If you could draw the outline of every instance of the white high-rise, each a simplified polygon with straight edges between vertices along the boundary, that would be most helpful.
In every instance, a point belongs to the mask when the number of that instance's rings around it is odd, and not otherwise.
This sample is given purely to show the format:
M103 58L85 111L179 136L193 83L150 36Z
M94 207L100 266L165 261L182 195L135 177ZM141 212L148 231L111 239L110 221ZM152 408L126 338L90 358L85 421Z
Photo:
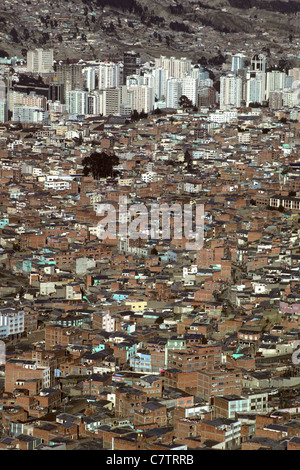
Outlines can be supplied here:
M231 70L233 73L237 73L239 70L243 69L244 65L244 60L245 56L241 53L238 53L232 56L231 68Z
M41 48L36 48L38 49L27 51L27 71L29 72L42 74L45 73L50 73L53 69L53 61L54 63L53 54L53 49L45 50Z
M167 80L166 91L166 107L168 108L179 109L179 100L182 95L182 81L178 79L174 78L171 78Z
M233 74L229 74L220 78L220 109L238 108L241 106L242 92L242 79Z
M169 77L177 78L181 78L185 75L191 75L192 63L190 59L184 58L177 59L173 57L168 58L164 56L160 56L160 58L155 58L155 68L162 68L168 71Z
M88 92L77 90L72 90L67 92L66 97L66 105L67 111L71 114L76 114L83 115L88 114L88 96L89 96Z
M132 110L135 110L140 113L142 111L146 113L153 111L154 107L154 89L145 85L133 85L128 88L128 103Z
M84 79L84 88L88 91L90 92L96 89L96 71L95 67L87 67L82 70L82 71Z
M191 101L194 106L197 104L197 88L198 90L197 84L197 80L196 78L188 77L184 77L182 80L182 95L186 96Z
M165 99L166 95L166 85L169 74L168 70L166 70L162 68L158 68L153 71L154 81L154 86L155 96L158 100Z
M262 104L265 99L265 91L264 80L260 77L253 77L247 80L246 97L246 104L248 107L250 103L253 103Z
M278 71L274 71L270 72L266 72L266 99L269 99L269 96L270 92L275 91L281 90L285 88L285 84L287 76L284 72Z
M103 62L99 64L98 75L98 88L103 89L119 87L120 85L120 81L121 69L120 64L111 62Z

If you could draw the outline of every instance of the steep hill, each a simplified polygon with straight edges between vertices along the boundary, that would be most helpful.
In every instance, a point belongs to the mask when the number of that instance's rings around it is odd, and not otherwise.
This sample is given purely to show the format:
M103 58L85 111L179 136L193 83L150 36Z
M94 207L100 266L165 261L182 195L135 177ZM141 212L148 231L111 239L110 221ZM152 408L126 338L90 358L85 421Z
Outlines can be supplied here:
M26 51L31 48L40 47L54 47L57 58L79 58L116 57L129 48L139 49L145 58L151 58L160 54L180 56L185 55L196 60L203 57L206 61L219 55L218 49L233 50L246 44L251 48L264 47L280 55L286 54L281 45L288 40L290 44L289 51L296 54L300 36L300 0L172 0L96 0L67 0L63 1L17 0L13 3L9 0L2 0L0 6L0 56L15 55L26 57ZM210 34L214 39L209 41Z

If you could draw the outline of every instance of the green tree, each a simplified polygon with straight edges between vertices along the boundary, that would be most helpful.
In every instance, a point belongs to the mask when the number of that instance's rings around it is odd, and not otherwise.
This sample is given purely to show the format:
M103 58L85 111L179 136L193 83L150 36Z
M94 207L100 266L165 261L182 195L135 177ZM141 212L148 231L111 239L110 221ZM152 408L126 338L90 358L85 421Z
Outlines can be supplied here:
M119 164L119 158L115 155L110 155L104 152L100 153L96 151L89 156L84 158L82 164L83 162L83 172L84 176L92 175L94 179L106 178L115 174L113 167Z
M187 96L183 95L179 98L179 99L178 103L181 109L185 110L193 108L193 104L192 102Z

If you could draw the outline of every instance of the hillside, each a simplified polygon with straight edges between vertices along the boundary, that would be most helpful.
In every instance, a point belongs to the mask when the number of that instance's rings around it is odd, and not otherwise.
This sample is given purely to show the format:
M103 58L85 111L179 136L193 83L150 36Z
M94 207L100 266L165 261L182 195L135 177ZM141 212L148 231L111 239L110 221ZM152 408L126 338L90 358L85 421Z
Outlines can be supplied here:
M287 51L283 45L287 44L290 55L298 55L298 46L300 35L300 0L206 0L196 1L180 0L171 2L166 0L154 0L150 3L146 0L67 0L63 2L56 0L42 2L37 0L2 0L0 7L0 56L15 55L26 57L26 50L37 47L54 48L57 59L85 57L87 59L103 57L112 58L119 58L124 50L133 49L140 50L143 59L150 59L161 54L179 56L184 55L198 61L219 64L220 51L235 52L241 48L251 51L263 48L284 59Z

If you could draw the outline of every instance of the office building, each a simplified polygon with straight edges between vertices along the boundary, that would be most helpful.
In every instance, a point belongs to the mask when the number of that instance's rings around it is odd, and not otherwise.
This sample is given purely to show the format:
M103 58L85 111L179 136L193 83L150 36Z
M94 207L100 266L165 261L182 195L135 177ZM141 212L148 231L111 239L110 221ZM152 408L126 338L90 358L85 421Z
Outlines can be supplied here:
M168 70L166 70L162 68L156 68L158 69L154 69L153 73L154 81L154 87L155 97L159 100L164 100L166 96L166 86L167 80L169 76Z

